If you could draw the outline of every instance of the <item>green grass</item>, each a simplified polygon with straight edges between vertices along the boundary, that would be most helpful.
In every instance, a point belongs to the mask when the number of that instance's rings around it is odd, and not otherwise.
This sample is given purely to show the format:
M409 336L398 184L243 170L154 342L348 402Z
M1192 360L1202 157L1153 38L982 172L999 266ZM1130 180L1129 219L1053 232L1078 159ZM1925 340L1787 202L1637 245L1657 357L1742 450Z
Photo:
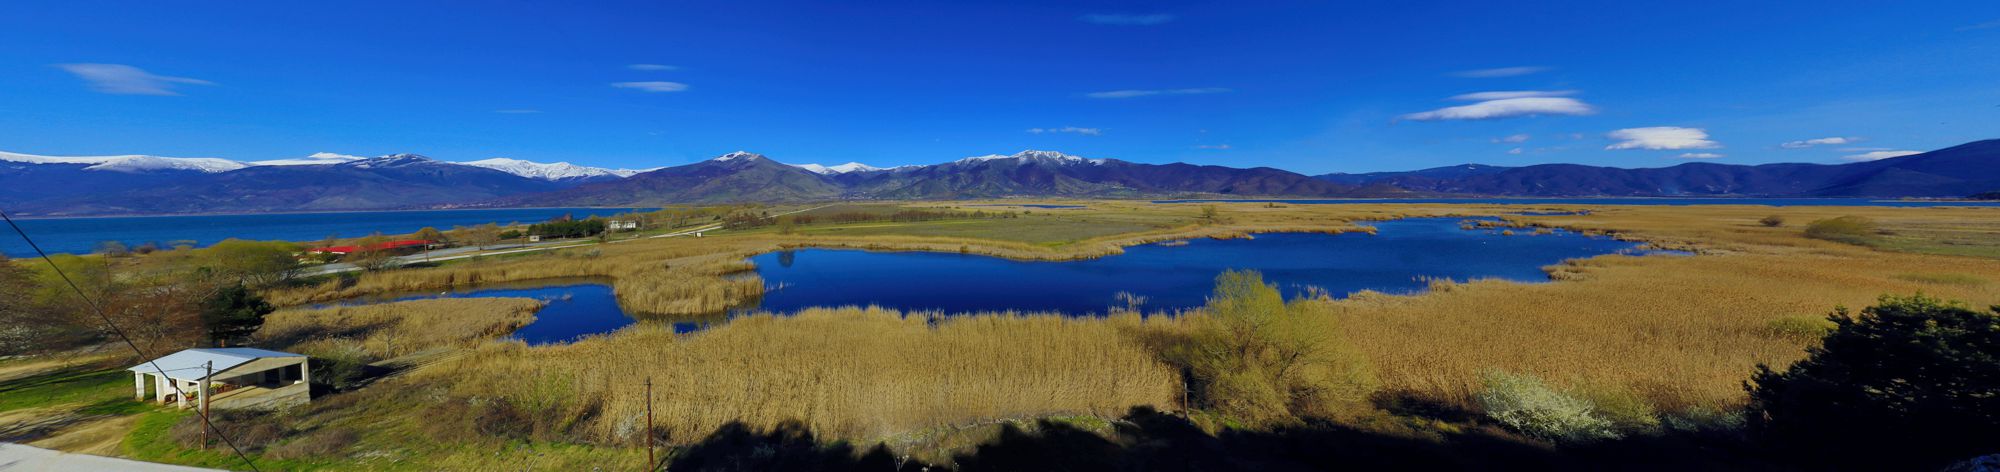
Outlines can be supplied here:
M1906 273L1893 276L1898 279L1914 282L1938 285L1978 286L1991 282L1984 278L1969 274L1957 273Z
M126 403L138 403L129 401L132 394L132 374L121 369L72 368L32 375L0 383L0 411L11 411L20 409L82 404L97 408L109 408L116 410L123 407L106 407L122 400Z
M219 444L206 450L185 448L173 440L170 433L176 423L193 414L191 410L163 409L154 409L141 415L121 443L121 450L126 456L143 461L235 470L248 470L247 464L227 447ZM259 457L255 452L249 455L260 470L307 470L328 468L331 464L325 462L301 460L276 460Z

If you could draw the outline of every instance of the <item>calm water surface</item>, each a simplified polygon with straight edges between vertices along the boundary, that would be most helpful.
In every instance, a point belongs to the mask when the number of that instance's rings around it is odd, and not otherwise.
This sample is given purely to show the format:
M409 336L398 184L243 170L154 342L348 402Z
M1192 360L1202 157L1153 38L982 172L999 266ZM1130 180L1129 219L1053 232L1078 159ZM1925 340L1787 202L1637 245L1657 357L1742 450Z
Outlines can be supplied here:
M546 305L535 313L536 320L510 334L511 338L522 340L532 345L569 342L583 336L606 333L634 324L638 320L624 312L617 302L611 287L599 281L566 280L486 285L463 290L424 294L409 294L369 297L351 302L356 304L440 298L527 298L541 300Z
M1222 240L1203 239L1128 247L1124 254L1083 261L1027 262L964 254L817 249L774 252L750 258L770 289L756 309L783 312L818 306L876 305L907 310L939 310L947 313L1003 310L1102 313L1112 306L1123 306L1116 296L1121 290L1147 298L1146 310L1185 308L1203 304L1217 274L1230 269L1256 269L1290 296L1297 296L1309 286L1323 288L1337 296L1365 289L1394 293L1415 293L1428 285L1421 277L1454 279L1497 278L1521 281L1547 281L1541 267L1567 259L1636 250L1638 244L1559 231L1555 234L1502 236L1490 231L1460 230L1458 218L1428 218L1377 222L1378 234L1352 233L1334 235L1311 233L1260 234L1254 239Z
M1339 296L1364 289L1393 293L1412 293L1426 288L1424 277L1455 279L1498 278L1528 282L1547 281L1541 267L1567 259L1613 253L1645 253L1634 243L1559 231L1553 234L1504 236L1493 230L1460 230L1458 218L1427 218L1375 222L1379 234L1354 233L1338 234L1296 233L1262 234L1253 239L1223 240L1202 239L1128 247L1125 254L1084 261L1026 262L963 254L814 249L775 252L751 257L770 290L755 304L735 311L791 312L808 307L877 305L905 310L931 310L953 313L984 311L1057 311L1069 314L1103 313L1123 303L1116 296L1122 291L1145 297L1144 310L1166 310L1203 305L1216 275L1228 269L1255 269L1293 298L1316 286ZM379 296L352 302L361 303L446 297L461 298L502 297L531 298L546 301L533 322L511 335L534 345L566 342L651 320L623 312L610 288L600 280L564 279L477 287L449 292ZM728 320L721 316L709 320L673 322L676 331L687 332Z
M1585 205L1665 205L1669 206L1718 205L1813 206L1949 207L1954 206L2000 207L2000 201L1939 201L1849 198L1650 198L1632 197L1628 198L1606 197L1602 198L1455 198L1403 199L1257 199L1235 200L1160 200L1152 203L1222 203L1235 202L1309 204L1377 204L1386 203L1445 204L1562 204Z
M197 247L204 247L228 238L259 240L315 241L331 235L359 237L374 233L407 234L427 226L441 229L490 223L539 222L567 214L582 217L594 214L604 216L633 211L650 211L655 209L581 208L536 208L532 209L485 209L222 215L21 219L15 221L49 253L89 253L102 241L119 241L131 247L152 241L166 247L184 242ZM0 237L0 252L12 257L29 257L33 252L19 236Z

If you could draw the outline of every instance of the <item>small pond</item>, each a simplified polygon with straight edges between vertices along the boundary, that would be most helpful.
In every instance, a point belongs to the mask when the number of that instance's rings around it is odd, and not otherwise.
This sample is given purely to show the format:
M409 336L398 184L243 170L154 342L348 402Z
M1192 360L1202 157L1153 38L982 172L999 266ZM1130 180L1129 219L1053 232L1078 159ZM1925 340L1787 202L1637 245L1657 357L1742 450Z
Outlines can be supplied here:
M402 294L368 297L349 303L372 303L441 298L528 298L543 301L546 305L535 313L536 320L510 334L510 338L523 340L531 345L570 342L580 337L611 332L638 322L619 307L611 287L602 280L590 279L556 279L483 285L455 291L421 294Z
M1391 293L1413 293L1427 287L1424 277L1453 279L1496 278L1528 282L1548 280L1541 267L1573 258L1637 251L1639 244L1563 231L1540 235L1502 235L1497 231L1460 229L1461 218L1416 218L1372 223L1379 234L1266 233L1251 239L1174 241L1129 247L1124 254L1082 261L1032 262L953 253L885 252L839 249L804 249L763 254L750 258L769 289L755 309L784 313L810 307L875 305L906 310L935 310L949 313L983 311L1058 311L1071 314L1104 313L1112 306L1126 306L1117 294L1124 292L1143 297L1145 311L1187 308L1204 304L1217 274L1230 269L1256 269L1290 297L1316 286L1338 296L1365 289Z

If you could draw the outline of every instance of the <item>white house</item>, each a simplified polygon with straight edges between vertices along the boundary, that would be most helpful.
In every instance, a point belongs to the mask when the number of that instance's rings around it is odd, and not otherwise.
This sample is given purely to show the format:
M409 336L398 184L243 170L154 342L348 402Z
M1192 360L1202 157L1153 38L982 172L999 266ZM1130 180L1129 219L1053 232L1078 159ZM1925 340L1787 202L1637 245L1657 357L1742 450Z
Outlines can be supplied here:
M135 399L146 400L148 384L153 387L153 399L162 403L173 401L182 409L197 405L201 397L211 395L209 408L232 409L264 409L303 404L310 400L310 378L308 358L304 355L252 348L195 348L181 351L129 368L135 375ZM175 386L186 395L176 394Z

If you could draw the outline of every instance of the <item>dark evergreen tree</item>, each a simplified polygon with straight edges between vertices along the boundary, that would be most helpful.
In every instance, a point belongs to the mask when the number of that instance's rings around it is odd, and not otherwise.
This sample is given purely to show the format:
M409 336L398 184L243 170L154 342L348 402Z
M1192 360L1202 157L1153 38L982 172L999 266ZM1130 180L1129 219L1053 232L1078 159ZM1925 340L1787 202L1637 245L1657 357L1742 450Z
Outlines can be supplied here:
M266 315L275 310L271 305L241 284L236 284L220 289L202 304L201 319L210 341L214 346L225 347L233 342L247 337L260 328Z

